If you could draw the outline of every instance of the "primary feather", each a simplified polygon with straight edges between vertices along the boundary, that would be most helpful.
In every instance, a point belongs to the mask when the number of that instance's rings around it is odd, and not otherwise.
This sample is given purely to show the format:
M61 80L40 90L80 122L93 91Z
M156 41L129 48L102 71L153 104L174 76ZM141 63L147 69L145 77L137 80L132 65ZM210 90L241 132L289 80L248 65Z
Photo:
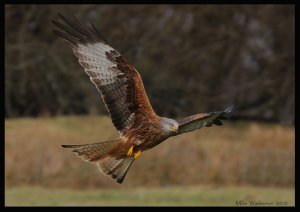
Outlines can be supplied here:
M133 66L127 63L125 59L113 48L108 44L106 40L96 28L93 24L92 28L80 23L76 18L68 19L61 15L60 16L65 23L63 24L56 21L52 22L63 31L59 31L55 30L54 33L68 42L71 46L82 67L84 67L86 73L90 76L90 80L93 82L100 93L116 129L122 132L127 131L133 124L136 120L137 113L141 113L146 116L152 117L156 116L149 101L143 86L142 80L139 74Z

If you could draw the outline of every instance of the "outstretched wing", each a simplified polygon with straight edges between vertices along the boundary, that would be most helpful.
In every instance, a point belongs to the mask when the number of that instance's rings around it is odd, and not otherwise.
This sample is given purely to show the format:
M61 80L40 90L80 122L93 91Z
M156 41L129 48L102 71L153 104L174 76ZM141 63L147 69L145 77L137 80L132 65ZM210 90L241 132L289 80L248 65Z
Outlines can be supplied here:
M84 67L86 73L90 76L90 80L93 82L100 93L112 120L113 123L117 130L124 132L131 128L139 113L148 118L146 120L157 117L151 106L143 86L142 80L139 74L133 66L127 63L125 59L113 48L108 43L101 33L96 28L92 22L91 27L81 24L75 17L68 19L59 14L65 23L63 24L56 21L52 21L55 25L63 31L52 31L69 43L74 53L78 57L80 65Z
M196 114L185 118L179 121L178 120L179 125L177 133L178 134L186 133L194 130L199 129L205 126L205 127L209 127L213 125L213 124L221 126L222 124L221 119L227 118L224 115L231 112L233 108L233 106L231 106L222 111L220 111L205 113Z

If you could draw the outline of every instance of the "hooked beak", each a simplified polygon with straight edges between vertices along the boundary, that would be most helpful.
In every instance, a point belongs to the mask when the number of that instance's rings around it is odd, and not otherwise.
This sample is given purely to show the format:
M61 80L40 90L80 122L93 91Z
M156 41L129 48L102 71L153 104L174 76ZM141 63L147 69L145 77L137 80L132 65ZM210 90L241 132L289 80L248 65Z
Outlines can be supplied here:
M171 131L175 133L177 133L178 127L174 126L175 127L171 128Z

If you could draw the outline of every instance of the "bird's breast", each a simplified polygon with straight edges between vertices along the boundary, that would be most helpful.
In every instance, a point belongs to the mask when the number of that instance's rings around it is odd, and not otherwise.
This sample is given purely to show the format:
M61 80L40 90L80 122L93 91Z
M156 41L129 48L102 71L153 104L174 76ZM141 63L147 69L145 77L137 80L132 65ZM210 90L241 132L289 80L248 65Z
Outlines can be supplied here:
M127 139L132 145L136 146L136 149L138 149L142 151L152 148L157 145L164 141L164 140L168 138L165 132L156 124L145 124L133 129L129 131L123 136L127 138Z

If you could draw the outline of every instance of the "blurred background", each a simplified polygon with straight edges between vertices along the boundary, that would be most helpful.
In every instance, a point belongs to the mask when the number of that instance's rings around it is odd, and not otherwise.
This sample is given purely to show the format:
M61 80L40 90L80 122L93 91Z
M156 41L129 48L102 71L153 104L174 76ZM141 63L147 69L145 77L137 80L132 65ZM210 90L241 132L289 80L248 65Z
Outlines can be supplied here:
M235 205L237 200L250 200L272 202L276 204L294 205L295 165L295 24L295 5L5 5L5 201L6 205ZM66 15L73 14L85 24L92 20L110 42L141 74L147 94L157 114L176 119L197 113L224 109L228 104L234 104L235 108L230 120L221 127L207 128L170 139L155 148L144 153L132 166L122 185L116 184L113 180L98 173L97 167L82 161L71 153L60 148L60 144L80 144L104 141L119 136L109 118L97 90L90 81L67 44L52 33L55 28L51 20L59 20L58 12Z

